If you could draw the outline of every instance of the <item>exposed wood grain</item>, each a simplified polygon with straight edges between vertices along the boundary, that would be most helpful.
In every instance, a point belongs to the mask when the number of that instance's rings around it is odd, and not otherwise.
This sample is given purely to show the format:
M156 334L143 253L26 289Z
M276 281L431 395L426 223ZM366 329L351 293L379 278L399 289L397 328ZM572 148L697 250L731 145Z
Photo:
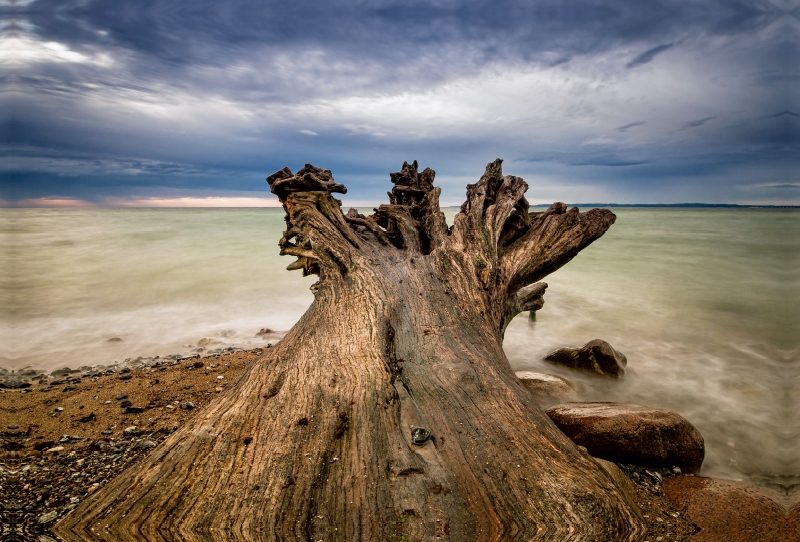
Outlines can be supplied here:
M481 180L468 188L467 201L449 231L439 208L433 170L418 173L416 162L393 174L390 202L368 218L351 210L345 218L331 192L344 190L327 171L308 165L295 175L285 168L268 179L287 211L287 233L282 241L283 252L300 257L291 267L319 275L313 305L283 340L249 367L232 391L209 406L144 461L84 501L56 527L64 540L167 541L235 540L418 541L641 540L645 529L634 506L606 473L582 453L555 427L514 375L502 350L502 332L508 320L543 293L543 286L523 288L570 259L611 225L614 216L607 212L580 214L557 205L546 213L528 216L524 181L502 174L500 160L490 164ZM418 441L429 430L431 439Z

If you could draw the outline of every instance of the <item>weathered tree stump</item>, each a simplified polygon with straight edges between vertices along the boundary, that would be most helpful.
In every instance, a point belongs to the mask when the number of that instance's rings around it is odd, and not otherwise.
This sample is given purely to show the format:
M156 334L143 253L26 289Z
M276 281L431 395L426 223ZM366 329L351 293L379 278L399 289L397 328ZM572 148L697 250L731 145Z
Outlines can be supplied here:
M449 229L438 206L439 188L433 186L433 170L418 172L416 162L391 175L390 203L365 216L352 209L344 215L332 192L346 192L326 170L307 165L295 175L285 168L267 179L288 214L280 253L298 257L288 268L319 275L313 304L287 335L246 370L241 380L138 464L89 497L56 526L64 540L231 540L420 541L640 540L645 529L632 504L610 477L558 430L515 376L501 347L506 324L543 291L533 283L562 266L607 230L616 217L606 209L581 213L558 202L542 213L530 213L522 178L503 176L499 159L489 165L478 183L468 186L466 201Z

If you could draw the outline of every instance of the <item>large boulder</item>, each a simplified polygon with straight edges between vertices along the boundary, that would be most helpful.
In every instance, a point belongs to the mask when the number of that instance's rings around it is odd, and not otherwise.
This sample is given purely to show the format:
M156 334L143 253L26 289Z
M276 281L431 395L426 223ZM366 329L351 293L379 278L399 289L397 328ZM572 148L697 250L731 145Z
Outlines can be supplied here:
M521 371L515 373L525 387L538 398L545 397L550 397L562 400L574 399L577 395L577 390L574 384L568 380L559 376L549 374L525 371Z
M583 370L606 376L618 377L624 374L628 359L621 353L616 350L607 342L596 338L579 348L563 348L552 351L545 356L545 360L572 368Z
M577 444L586 447L590 455L618 463L627 463L656 468L678 466L683 472L694 473L699 471L704 458L704 439L694 426L675 412L638 405L608 402L575 402L556 405L545 411L558 427Z

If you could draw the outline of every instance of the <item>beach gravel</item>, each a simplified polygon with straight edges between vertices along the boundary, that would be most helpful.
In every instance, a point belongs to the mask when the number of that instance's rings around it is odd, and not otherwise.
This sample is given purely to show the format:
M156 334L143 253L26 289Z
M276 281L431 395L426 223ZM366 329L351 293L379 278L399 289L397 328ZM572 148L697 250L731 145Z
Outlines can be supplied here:
M46 375L37 373L30 387L4 388L0 401L0 526L4 534L20 540L54 541L58 538L49 531L51 527L85 498L155 449L171 434L197 414L219 393L226 393L227 382L235 382L250 362L261 354L261 349L207 356L198 368L195 357L154 359L146 358L133 362L126 373L115 367L85 368L78 372L68 369ZM618 465L632 482L639 505L648 524L648 540L686 541L698 529L672 507L659 487L644 473L645 469L631 465ZM130 413L119 405L124 399L142 407L140 412ZM66 392L59 391L71 384L77 388ZM120 380L119 375L130 375L130 379ZM82 422L91 412L95 417ZM661 470L662 476L669 476L669 471ZM190 403L194 408L179 408Z
M125 367L83 368L82 372L66 368L47 374L40 372L11 375L16 383L21 378L36 377L26 386L5 387L0 397L0 530L3 540L57 540L49 528L84 499L155 448L226 387L217 377L223 375L234 381L251 361L258 357L262 349L246 351L240 350L204 358L214 366L194 367L196 359L144 358ZM191 408L176 408L188 404Z

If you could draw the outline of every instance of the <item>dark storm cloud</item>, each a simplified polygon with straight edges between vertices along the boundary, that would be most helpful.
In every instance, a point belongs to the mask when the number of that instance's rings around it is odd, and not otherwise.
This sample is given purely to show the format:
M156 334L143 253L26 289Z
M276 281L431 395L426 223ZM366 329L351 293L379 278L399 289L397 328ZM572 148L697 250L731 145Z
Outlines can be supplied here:
M765 2L622 0L429 2L193 1L36 0L31 2L0 1L3 39L16 39L27 56L10 63L0 58L0 107L1 199L58 194L59 178L72 194L90 199L105 190L165 187L263 190L263 176L286 165L315 161L366 189L365 198L384 193L386 186L366 179L398 168L403 159L422 158L448 175L457 179L499 155L532 157L522 163L582 170L599 186L611 182L608 172L652 167L661 184L666 178L655 170L663 155L706 173L734 146L753 158L769 148L796 144L797 126L786 121L797 107L783 89L797 75L784 59L797 52L796 15ZM752 72L747 115L733 96L707 101L695 84L704 84L707 69L716 69L720 80ZM661 97L662 84L636 78L659 68L666 82L688 76L697 78ZM742 43L739 56L728 56L715 42ZM703 133L703 140L673 136ZM516 86L531 83L530 97ZM600 94L608 85L616 85L612 94ZM543 117L557 109L558 121ZM432 104L441 93L456 93ZM529 106L548 100L539 111ZM679 56L685 64L669 64ZM650 63L648 70L630 69ZM670 110L692 105L691 111ZM704 130L680 130L705 125Z
M641 126L645 124L645 121L637 121L615 128L615 131L622 132L624 132L633 127Z
M575 55L594 53L627 44L642 46L655 37L680 37L710 31L709 25L723 15L732 21L716 31L735 31L755 15L723 1L683 5L672 2L545 1L533 3L516 1L427 4L398 2L241 2L208 2L143 0L139 2L40 0L16 11L33 25L42 41L62 42L85 54L103 51L123 53L132 76L167 80L182 87L211 86L244 100L286 99L340 90L340 85L386 88L431 83L488 63L500 61L544 62L551 66ZM257 76L209 80L195 68L268 63L277 56L319 49L342 61L356 61L365 72L375 71L377 77L346 73L336 81L320 81L319 85L288 86L277 78L267 81ZM673 44L654 46L629 63L628 67L646 63ZM106 84L126 86L137 82L104 77ZM300 61L293 70L316 69Z
M693 121L691 121L687 123L687 127L698 127L703 125L709 121L714 119L718 117L714 116L710 116L704 118Z
M669 44L663 44L652 48L639 55L627 64L625 68L633 68L650 62L659 54L673 47L675 45L671 43Z

